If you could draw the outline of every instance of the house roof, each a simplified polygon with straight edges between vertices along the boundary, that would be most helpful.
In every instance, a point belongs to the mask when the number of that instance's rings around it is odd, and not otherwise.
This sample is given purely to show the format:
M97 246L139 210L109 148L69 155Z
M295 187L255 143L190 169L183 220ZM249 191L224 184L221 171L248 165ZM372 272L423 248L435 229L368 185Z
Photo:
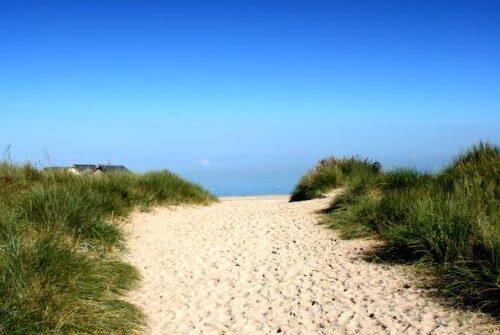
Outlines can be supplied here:
M99 165L94 169L99 170L100 170L104 172L112 172L110 171L117 172L127 172L129 171L125 166L121 165Z
M91 164L74 164L71 166L80 171L96 170L95 169L97 168L97 165Z

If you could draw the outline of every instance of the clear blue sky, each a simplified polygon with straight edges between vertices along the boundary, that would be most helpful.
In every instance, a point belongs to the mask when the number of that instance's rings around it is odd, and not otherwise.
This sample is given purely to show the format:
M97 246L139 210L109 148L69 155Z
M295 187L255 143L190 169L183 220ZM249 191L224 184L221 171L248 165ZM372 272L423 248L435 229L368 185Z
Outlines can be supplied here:
M500 4L496 1L135 1L119 0L11 1L0 1L0 146L11 145L14 160L46 164L43 153L47 151L53 164L64 165L73 162L107 162L124 164L136 170L167 168L200 182L219 193L262 193L288 191L300 174L320 157L327 155L362 154L380 160L386 166L407 164L423 168L436 168L460 150L481 138L500 143Z

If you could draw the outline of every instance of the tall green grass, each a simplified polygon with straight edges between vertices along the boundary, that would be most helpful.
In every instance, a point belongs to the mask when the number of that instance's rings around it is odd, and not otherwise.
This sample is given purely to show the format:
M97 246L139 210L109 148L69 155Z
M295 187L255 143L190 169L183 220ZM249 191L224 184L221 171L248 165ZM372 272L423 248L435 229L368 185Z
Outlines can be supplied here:
M140 277L136 269L120 260L124 244L124 234L117 220L125 217L136 207L147 208L154 205L171 205L183 203L210 203L216 199L199 186L190 183L167 171L146 173L142 175L127 173L114 173L97 176L77 176L59 171L41 171L29 165L17 166L7 163L0 163L0 334L131 334L139 332L144 320L141 311L122 299L123 295L135 285Z
M386 241L385 246L378 253L379 259L417 263L434 270L434 284L442 296L451 297L452 302L485 310L498 317L500 312L500 147L486 143L481 143L467 150L440 172L433 174L420 172L410 169L397 169L389 172L367 173L363 171L350 176L342 194L334 199L325 217L325 222L333 228L338 228L345 238L376 236Z
M325 193L333 189L347 184L351 178L361 173L370 174L375 174L379 172L381 168L380 163L353 156L351 157L342 158L330 157L322 160L302 177L292 193L291 201L298 201L307 200L320 197Z

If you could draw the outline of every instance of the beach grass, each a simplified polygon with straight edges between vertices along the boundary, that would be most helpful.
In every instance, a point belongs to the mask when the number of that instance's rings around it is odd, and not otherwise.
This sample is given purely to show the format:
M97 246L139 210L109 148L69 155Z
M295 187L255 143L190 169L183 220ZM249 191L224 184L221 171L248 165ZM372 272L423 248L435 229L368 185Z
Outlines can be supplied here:
M291 197L291 201L301 201L320 197L325 193L334 189L348 184L350 179L355 177L360 174L376 174L380 171L381 165L377 162L373 162L367 159L354 156L343 158L330 157L322 160L302 177L294 190Z
M119 221L136 208L146 209L156 205L174 205L184 203L207 204L217 199L200 187L189 182L168 171L151 172L145 174L123 173L111 173L98 176L85 175L79 176L56 170L40 170L28 164L20 166L3 161L0 169L0 334L136 334L144 323L144 316L138 308L123 299L124 294L136 285L140 277L136 269L122 260L125 236Z
M330 179L330 185L321 177L321 187L306 192L316 197L326 190L342 186L344 191L333 200L324 217L324 223L340 231L344 238L376 237L386 242L376 254L378 260L383 261L410 263L431 270L430 285L436 288L439 295L458 305L477 308L490 313L497 318L500 313L500 147L487 143L479 143L463 153L439 173L429 173L403 168L383 172L360 169L346 176L342 175ZM317 167L307 174L305 178L315 178L319 171L336 169L338 159L332 161L333 168ZM303 191L303 178L299 183L295 194ZM306 185L316 185L315 181L308 181Z

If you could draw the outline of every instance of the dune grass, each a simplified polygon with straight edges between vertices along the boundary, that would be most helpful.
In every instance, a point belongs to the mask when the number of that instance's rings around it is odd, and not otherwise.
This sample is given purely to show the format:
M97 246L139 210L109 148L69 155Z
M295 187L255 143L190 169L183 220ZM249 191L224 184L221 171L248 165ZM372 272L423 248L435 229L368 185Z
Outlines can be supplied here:
M433 174L420 172L410 169L397 169L393 171L372 173L362 170L350 175L344 184L345 190L333 201L323 220L331 227L339 230L345 238L368 237L377 237L386 241L385 246L377 252L378 260L406 262L422 265L433 272L431 285L437 288L437 293L456 304L482 309L499 318L500 309L500 147L486 143L480 143L466 151L440 172ZM331 187L339 186L335 180Z
M354 156L343 158L330 157L322 160L315 166L304 176L300 180L292 194L291 201L298 201L307 200L320 197L325 193L336 188L340 187L349 183L350 178L362 174L377 174L381 167L380 163Z
M154 205L173 205L183 203L196 203L207 204L217 199L198 186L190 183L167 171L152 172L144 174L114 173L97 176L77 176L59 171L41 171L29 165L17 166L7 163L0 163L0 334L136 334L145 320L140 310L122 299L123 295L139 281L139 272L130 265L120 260L124 245L124 234L117 220L124 218L136 207L145 209Z

